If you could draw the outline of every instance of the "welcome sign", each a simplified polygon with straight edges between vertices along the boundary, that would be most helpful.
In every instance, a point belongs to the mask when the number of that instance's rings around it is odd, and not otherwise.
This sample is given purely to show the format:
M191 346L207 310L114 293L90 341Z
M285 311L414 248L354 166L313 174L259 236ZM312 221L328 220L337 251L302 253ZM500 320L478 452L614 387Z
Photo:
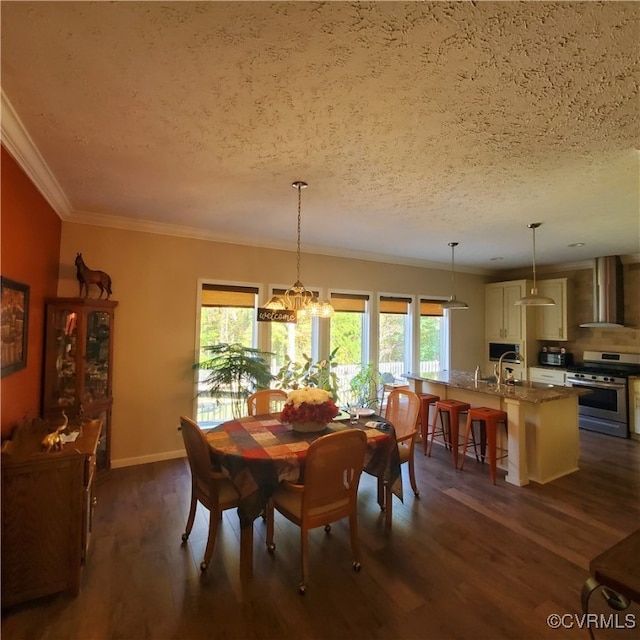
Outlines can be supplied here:
M258 308L257 313L257 318L258 322L274 322L293 323L297 323L297 312L290 310L277 310L262 308Z

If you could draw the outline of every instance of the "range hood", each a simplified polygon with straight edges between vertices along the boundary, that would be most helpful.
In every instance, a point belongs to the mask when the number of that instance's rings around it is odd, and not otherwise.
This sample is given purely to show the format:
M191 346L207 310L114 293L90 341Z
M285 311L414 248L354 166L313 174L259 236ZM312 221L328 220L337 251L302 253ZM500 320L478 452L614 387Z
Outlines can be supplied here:
M619 255L596 258L593 279L594 321L582 324L579 327L592 328L615 328L624 327L623 318L624 301L622 269L622 263Z

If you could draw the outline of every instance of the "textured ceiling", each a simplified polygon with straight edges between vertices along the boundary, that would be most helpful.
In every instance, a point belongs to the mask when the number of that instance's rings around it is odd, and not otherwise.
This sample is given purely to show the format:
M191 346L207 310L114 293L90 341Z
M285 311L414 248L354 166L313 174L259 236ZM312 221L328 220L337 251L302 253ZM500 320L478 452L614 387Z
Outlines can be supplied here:
M531 222L543 222L536 236L537 264L578 261L597 256L640 253L640 139L639 116L640 3L632 2L64 2L2 2L2 43L3 141L27 167L63 219L275 247L295 248L297 196L290 183L302 179L311 185L302 194L302 250L430 264L450 261L449 241L457 241L456 266L484 269L513 268L531 264Z

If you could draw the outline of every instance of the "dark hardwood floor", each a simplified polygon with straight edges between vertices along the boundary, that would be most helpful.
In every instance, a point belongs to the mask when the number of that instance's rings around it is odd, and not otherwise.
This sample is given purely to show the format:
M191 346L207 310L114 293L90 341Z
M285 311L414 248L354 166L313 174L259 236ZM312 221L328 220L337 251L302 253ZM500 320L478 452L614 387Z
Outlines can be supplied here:
M242 584L239 578L239 529L235 510L225 512L209 570L203 575L198 571L206 539L208 513L200 507L189 543L181 545L189 502L190 476L186 459L115 470L97 489L98 502L88 560L78 598L60 594L2 612L2 640L215 639L490 639L589 638L580 624L580 592L592 558L640 526L640 443L581 431L580 471L546 485L510 486L500 472L497 486L491 486L487 467L469 460L463 472L453 470L449 453L437 446L429 459L416 447L416 470L421 496L415 500L404 468L404 504L394 499L393 529L386 531L377 505L375 480L364 473L359 494L359 530L362 552L362 571L352 572L346 522L335 523L329 536L320 528L310 534L310 582L305 597L299 595L299 529L276 513L276 554L266 552L264 522L259 518L254 525L254 578ZM614 628L595 631L596 639L623 640L640 637L640 607L635 605L608 621ZM551 629L545 620L552 613L562 614L569 629ZM608 615L613 613L598 594L594 594L592 610Z

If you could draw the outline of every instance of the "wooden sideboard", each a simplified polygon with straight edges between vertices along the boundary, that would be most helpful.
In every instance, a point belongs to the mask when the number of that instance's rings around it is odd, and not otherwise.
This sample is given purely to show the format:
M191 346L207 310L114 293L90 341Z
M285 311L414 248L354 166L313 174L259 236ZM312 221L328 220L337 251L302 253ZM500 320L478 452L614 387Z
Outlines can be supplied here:
M41 442L47 431L45 422L37 421L19 430L12 440L2 443L2 503L1 507L2 523L1 557L2 575L1 595L3 608L60 591L68 591L75 595L79 592L82 567L88 552L94 503L93 490L97 447L102 425L100 419L69 424L68 431L81 431L76 441L64 444L61 451L44 451Z

